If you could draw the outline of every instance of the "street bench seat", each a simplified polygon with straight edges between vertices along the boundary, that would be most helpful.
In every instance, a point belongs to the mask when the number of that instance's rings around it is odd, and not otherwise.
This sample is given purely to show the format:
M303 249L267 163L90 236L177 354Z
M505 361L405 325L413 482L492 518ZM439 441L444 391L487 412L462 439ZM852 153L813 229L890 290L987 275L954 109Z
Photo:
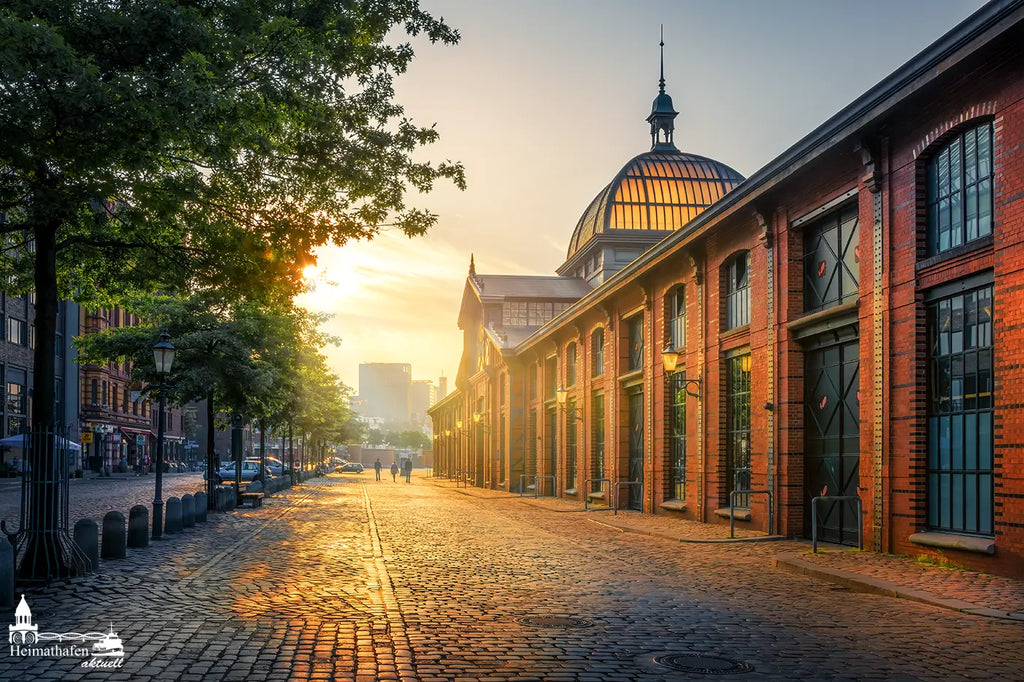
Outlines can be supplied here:
M250 503L252 508L256 508L261 506L264 495L262 492L240 492L241 505L244 505L248 500Z

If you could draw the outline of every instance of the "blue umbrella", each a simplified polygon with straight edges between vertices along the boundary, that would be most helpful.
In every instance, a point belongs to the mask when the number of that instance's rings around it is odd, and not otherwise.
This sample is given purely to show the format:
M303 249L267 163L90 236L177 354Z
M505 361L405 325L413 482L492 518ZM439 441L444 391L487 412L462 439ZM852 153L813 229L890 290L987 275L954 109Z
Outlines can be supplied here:
M12 447L27 448L30 442L30 438L31 434L16 434L18 435L9 436L0 440L0 446L7 446ZM71 441L62 437L57 437L58 448L66 448L75 451L81 451L81 446L77 443Z

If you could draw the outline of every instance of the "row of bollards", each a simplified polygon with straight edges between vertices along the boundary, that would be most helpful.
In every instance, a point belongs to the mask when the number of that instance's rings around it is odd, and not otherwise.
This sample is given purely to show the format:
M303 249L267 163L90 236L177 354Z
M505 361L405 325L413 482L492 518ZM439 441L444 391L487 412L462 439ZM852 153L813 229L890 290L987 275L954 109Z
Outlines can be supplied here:
M109 511L102 520L102 531L93 519L81 519L74 525L73 540L88 561L88 570L98 570L100 559L125 559L129 548L143 548L148 546L150 539L150 509L143 505L136 505L130 509L127 521L121 512ZM198 491L195 495L185 494L181 498L171 497L165 501L163 533L168 534L181 533L185 529L207 521L207 493ZM15 558L13 544L0 535L0 611L14 607ZM237 505L237 499L233 485L222 485L215 488L214 510L224 512L233 511ZM276 481L268 487L269 493L291 487L290 479L287 483ZM258 481L248 484L251 490Z
M149 509L143 505L136 505L130 509L126 527L125 516L120 511L110 511L103 517L101 537L97 523L91 519L81 519L74 525L73 540L89 561L89 570L96 570L100 559L124 559L128 548L143 548L149 545L150 532L149 523ZM207 495L200 491L194 496L186 493L182 498L170 497L165 504L164 534L174 534L195 526L197 522L205 523L207 519Z

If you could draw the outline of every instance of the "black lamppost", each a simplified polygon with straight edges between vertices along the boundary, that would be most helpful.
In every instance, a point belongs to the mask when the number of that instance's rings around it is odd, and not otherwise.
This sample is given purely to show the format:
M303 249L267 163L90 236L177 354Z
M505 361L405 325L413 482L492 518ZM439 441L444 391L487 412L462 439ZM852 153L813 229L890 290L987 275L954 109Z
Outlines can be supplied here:
M153 524L152 539L161 539L163 531L163 511L162 488L163 458L166 400L165 383L166 375L170 372L175 354L174 346L169 342L170 335L166 331L161 333L160 340L153 347L156 371L160 378L160 383L157 387L159 398L158 430L157 437L156 466L155 495L153 506Z

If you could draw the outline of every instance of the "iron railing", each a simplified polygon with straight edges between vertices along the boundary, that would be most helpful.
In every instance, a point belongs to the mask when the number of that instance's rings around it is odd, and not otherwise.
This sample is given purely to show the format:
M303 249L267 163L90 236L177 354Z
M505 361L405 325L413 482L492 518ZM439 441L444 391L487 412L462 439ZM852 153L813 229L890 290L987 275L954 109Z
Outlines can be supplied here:
M80 447L69 440L67 434L57 429L45 429L24 435L24 448L28 455L28 466L23 467L21 485L19 527L15 530L9 530L5 521L0 521L0 529L14 548L16 573L23 582L30 584L47 584L52 580L62 580L88 571L89 561L74 542L69 532L69 483L72 460L69 455L72 449Z

